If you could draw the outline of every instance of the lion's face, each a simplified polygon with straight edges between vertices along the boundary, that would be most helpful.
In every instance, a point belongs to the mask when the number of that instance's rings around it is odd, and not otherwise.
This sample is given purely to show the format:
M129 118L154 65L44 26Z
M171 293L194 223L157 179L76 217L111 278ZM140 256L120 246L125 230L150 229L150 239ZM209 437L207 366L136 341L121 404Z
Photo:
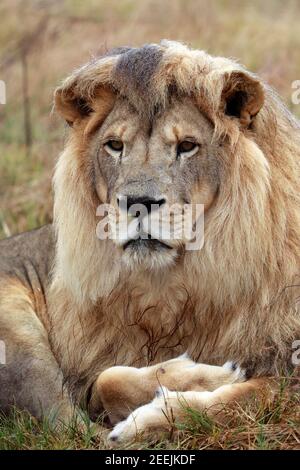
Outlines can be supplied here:
M110 217L111 229L119 234L115 238L114 242L122 253L122 259L132 266L138 264L154 267L168 264L176 259L180 253L184 252L187 232L191 228L195 218L187 220L191 215L186 209L202 203L206 211L210 208L217 193L219 177L218 158L218 144L213 141L213 126L189 97L179 99L174 97L167 108L152 119L143 119L125 99L117 99L113 108L100 127L94 134L90 146L89 153L95 169L95 185L100 201L108 203L115 209L114 218ZM150 221L151 226L142 227L143 221ZM122 225L126 216L127 224Z
M264 89L261 82L237 64L226 59L212 57L201 51L193 51L180 44L163 41L160 45L146 45L140 48L120 48L92 61L76 71L55 91L55 107L71 126L70 139L59 161L55 175L55 223L57 227L60 265L64 273L88 271L73 261L74 254L85 250L89 263L106 263L115 270L115 280L122 269L120 259L131 268L164 268L177 262L178 271L189 262L197 263L212 254L217 244L223 247L219 234L231 233L226 237L234 241L235 215L238 211L237 197L247 201L257 190L252 193L250 189L257 172L268 180L267 163L256 141L256 129L257 117L264 103ZM199 214L195 205L201 206L205 216L205 236L204 249L195 256L186 256L187 246L195 233ZM95 227L105 219L104 214L96 212L96 207L109 203L109 223L112 234L108 242L101 243L95 236ZM74 248L66 249L71 231L80 221L82 225L74 240ZM247 184L239 182L242 164L246 167L245 174L253 176ZM102 279L101 288L95 290L95 299L104 289Z

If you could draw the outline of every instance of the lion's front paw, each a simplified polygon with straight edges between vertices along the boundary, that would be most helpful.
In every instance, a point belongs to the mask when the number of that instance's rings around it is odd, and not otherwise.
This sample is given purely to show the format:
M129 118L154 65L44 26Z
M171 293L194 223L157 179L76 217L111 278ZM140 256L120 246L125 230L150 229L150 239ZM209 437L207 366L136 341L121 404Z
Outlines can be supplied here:
M162 385L157 391L155 398L149 403L138 408L129 415L126 420L119 422L108 436L109 443L113 446L118 446L130 441L142 434L155 433L156 435L174 429L174 424L176 420L184 418L187 408L193 408L199 411L208 410L213 415L223 409L223 395L225 403L230 400L234 391L238 384L245 381L245 371L240 368L236 363L228 362L221 367L192 364L191 370L197 372L197 368L201 368L202 375L202 379L206 381L206 385L210 385L213 390L192 390L180 392L172 391Z
M166 431L171 425L167 401L177 396L177 392L171 392L163 386L156 393L155 399L149 403L138 408L129 415L126 420L122 421L115 426L113 430L108 436L109 443L113 446L118 446L133 440L139 436L150 431Z
M162 412L161 408L157 408L152 402L148 404L140 407L129 415L126 420L120 422L115 426L113 430L108 436L108 441L112 446L121 445L134 439L140 434L144 433L147 429L148 425L152 422L153 424L161 417L157 416Z
M158 437L161 433L169 432L174 429L175 422L183 418L186 414L186 409L196 403L198 408L202 410L213 405L213 392L204 391L202 392L174 392L169 390L165 387L160 387L157 391L155 397L152 402L138 408L127 417L127 419L117 424L108 436L108 440L111 446L118 446L133 440L142 435L144 437L150 433Z

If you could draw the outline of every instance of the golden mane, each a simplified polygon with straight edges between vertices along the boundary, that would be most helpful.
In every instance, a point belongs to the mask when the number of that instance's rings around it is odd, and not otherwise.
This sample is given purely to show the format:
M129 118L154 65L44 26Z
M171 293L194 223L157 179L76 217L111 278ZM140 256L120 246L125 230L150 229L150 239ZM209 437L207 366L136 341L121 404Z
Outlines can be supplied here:
M86 168L82 158L84 144L71 136L57 164L54 180L55 201L54 208L54 221L57 238L57 248L52 290L57 299L53 316L70 323L75 321L76 313L82 318L100 302L107 315L115 315L119 305L124 313L130 298L139 312L148 307L154 308L158 285L163 279L162 297L169 312L176 311L179 304L191 312L190 320L206 340L194 340L193 346L202 360L220 362L222 357L240 357L246 361L251 357L254 361L269 349L272 365L285 364L290 353L292 341L300 332L299 299L300 235L300 125L282 103L273 90L257 77L232 60L213 57L202 51L192 50L179 43L164 41L157 45L149 45L142 48L115 50L75 71L56 91L55 103L58 110L68 109L84 114L101 88L107 88L128 99L136 109L149 115L167 104L171 92L195 97L200 107L214 124L216 139L229 139L231 149L221 154L225 171L222 176L217 203L206 224L204 248L199 252L186 253L183 262L168 273L162 273L159 282L149 273L123 273L118 262L118 255L109 241L99 241L96 237L96 209ZM237 89L242 81L249 88L247 113L238 124L226 112L225 98L233 88ZM97 330L105 324L99 321L89 339L89 357L93 356L92 349L96 350ZM152 330L160 331L162 321L156 310L156 317L149 320ZM263 104L252 125L251 118L257 114L257 98ZM113 342L113 333L106 325L109 341ZM120 328L124 327L124 315L119 313ZM195 314L195 304L201 305L201 315ZM184 292L188 292L189 304L187 309ZM217 352L215 344L214 328L217 332ZM62 327L61 347L66 329ZM129 318L139 315L130 311ZM271 365L265 364L261 374ZM124 361L131 362L124 352ZM256 95L256 102L251 101L252 95ZM281 358L279 362L274 361L274 356ZM141 292L147 292L141 301Z

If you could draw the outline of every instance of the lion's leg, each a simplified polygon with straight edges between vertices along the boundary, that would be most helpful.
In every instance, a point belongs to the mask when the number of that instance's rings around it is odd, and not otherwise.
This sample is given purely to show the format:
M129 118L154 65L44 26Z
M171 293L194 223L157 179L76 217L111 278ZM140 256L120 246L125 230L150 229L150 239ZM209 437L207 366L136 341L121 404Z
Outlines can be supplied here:
M91 414L97 414L97 407L101 410L102 406L109 414L112 425L128 416L130 412L142 405L147 403L152 399L157 388L162 385L173 391L202 390L214 390L221 385L242 381L244 380L244 376L241 370L230 362L221 367L195 363L185 355L153 366L138 369L133 367L113 367L106 370L100 375L94 385L90 405Z
M34 310L34 304L30 292L18 281L9 279L2 282L0 292L0 338L2 346L2 355L0 367L0 408L5 412L9 412L13 406L26 410L39 419L43 417L52 417L53 422L69 421L73 416L75 410L63 389L63 376L49 345L47 333L43 325L38 318Z
M171 430L175 421L183 419L186 414L186 407L191 408L197 411L206 411L209 416L213 416L222 419L222 410L227 403L241 402L257 392L262 392L271 395L272 391L272 386L269 379L252 379L247 382L235 384L228 384L220 387L213 391L203 391L171 392L165 388L161 388L152 402L137 409L132 413L128 417L125 421L118 423L108 437L110 443L118 445L133 439L139 434L146 434L150 432L161 432Z

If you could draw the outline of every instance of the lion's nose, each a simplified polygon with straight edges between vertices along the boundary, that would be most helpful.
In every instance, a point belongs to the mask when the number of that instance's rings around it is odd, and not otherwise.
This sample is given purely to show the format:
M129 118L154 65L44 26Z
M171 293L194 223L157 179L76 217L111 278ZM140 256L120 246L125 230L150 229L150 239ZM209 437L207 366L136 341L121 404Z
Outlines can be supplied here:
M117 202L119 206L121 209L129 211L132 206L137 205L141 205L147 208L147 213L150 213L151 211L158 210L162 205L166 203L166 198L162 198L156 199L145 196L136 197L128 196L123 195L125 196L120 196L117 198Z

